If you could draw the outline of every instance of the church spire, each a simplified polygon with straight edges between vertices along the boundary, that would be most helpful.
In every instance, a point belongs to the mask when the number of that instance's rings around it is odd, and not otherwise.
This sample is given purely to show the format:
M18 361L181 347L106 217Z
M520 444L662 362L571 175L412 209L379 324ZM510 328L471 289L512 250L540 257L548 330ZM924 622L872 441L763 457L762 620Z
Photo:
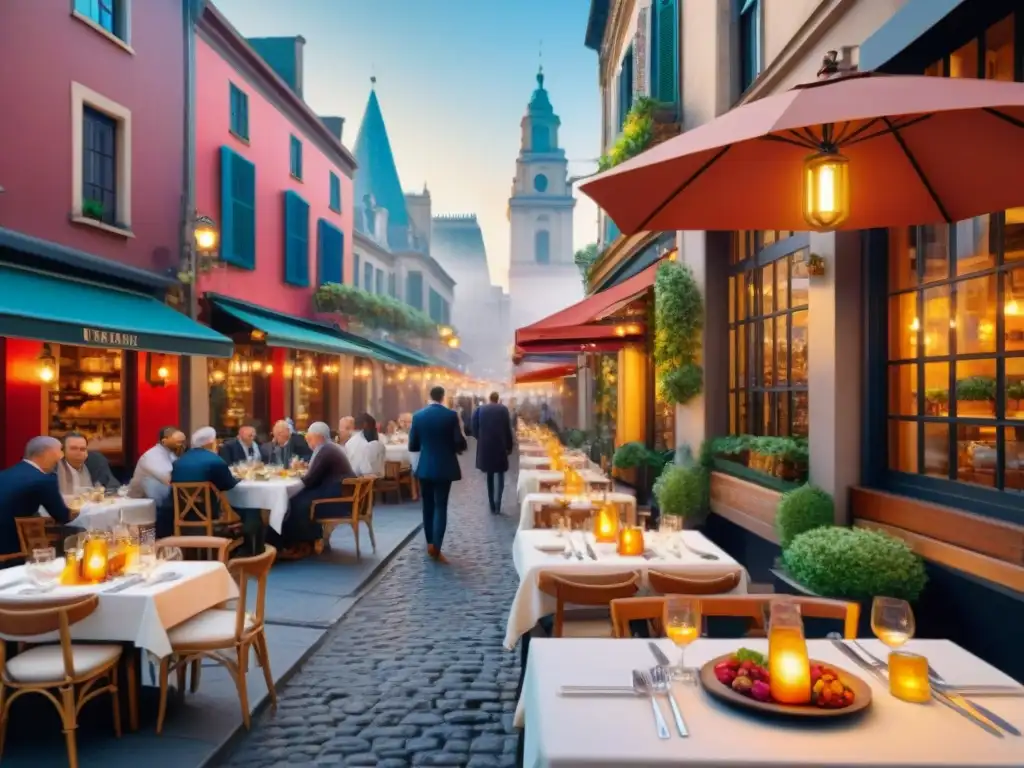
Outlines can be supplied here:
M376 77L372 75L370 94L356 141L354 150L357 166L354 182L356 203L360 208L371 206L387 209L388 215L388 243L392 249L401 249L408 246L407 230L409 225L409 218L404 195L393 156L387 131L375 89ZM367 231L369 225L356 216L357 228Z

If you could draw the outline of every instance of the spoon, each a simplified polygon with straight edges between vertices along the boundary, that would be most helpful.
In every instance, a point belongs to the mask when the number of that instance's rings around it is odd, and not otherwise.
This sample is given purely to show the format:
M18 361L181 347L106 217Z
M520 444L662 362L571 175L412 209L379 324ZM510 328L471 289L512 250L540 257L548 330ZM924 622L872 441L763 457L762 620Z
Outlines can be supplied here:
M645 670L633 670L632 674L633 688L638 694L647 696L650 700L655 719L657 734L660 739L669 739L671 736L666 722L656 701L654 685L649 673Z

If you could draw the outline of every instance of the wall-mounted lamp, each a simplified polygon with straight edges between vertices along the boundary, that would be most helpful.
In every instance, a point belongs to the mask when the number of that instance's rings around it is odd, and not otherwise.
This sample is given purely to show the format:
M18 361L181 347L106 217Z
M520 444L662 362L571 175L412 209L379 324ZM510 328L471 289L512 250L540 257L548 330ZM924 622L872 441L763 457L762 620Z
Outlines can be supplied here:
M250 334L250 339L255 342L260 342L265 340L266 336L265 332L257 329L253 329Z
M171 360L168 356L149 353L146 357L146 362L145 377L150 386L157 387L162 387L166 385L171 376Z
M452 328L448 326L443 325L438 327L438 331L441 338L444 339L452 336L454 332Z
M269 376L273 374L274 369L273 365L269 363L262 367L262 372L264 376Z
M219 234L215 221L210 217L203 215L198 215L195 220L193 227L195 242L197 251L204 254L214 252L217 248L219 241Z
M38 363L38 376L41 382L48 384L54 381L57 375L57 362L53 355L50 344L44 342L41 352L37 359Z
M447 340L447 346L452 349L458 349L461 343L460 339L456 336L452 335Z

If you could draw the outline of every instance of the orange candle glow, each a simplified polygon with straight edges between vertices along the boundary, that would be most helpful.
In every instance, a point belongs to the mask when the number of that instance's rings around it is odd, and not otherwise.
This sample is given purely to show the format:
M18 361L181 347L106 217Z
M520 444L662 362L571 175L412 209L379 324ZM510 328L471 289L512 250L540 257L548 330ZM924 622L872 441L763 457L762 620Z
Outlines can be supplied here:
M778 602L772 605L769 633L769 646L768 661L770 681L770 692L773 699L780 704L801 705L808 704L811 699L810 665L801 617L797 606L786 602Z
M619 520L617 511L614 506L610 504L606 504L599 509L594 519L594 532L595 540L599 543L615 543L618 535L618 528Z
M904 701L915 703L925 703L931 700L931 691L928 673L928 660L922 656L902 651L895 651L889 654L889 673L890 693L895 697Z
M638 527L624 527L619 534L618 549L618 554L624 556L642 556L645 550L645 544L642 530Z
M108 573L108 542L102 538L93 538L85 541L82 570L84 580L92 582L100 582L106 580Z

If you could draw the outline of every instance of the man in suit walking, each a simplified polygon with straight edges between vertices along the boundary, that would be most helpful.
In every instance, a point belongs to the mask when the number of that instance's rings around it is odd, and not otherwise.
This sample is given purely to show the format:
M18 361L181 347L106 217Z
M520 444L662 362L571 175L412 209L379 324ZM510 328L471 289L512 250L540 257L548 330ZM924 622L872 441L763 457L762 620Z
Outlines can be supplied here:
M57 522L64 524L69 521L71 514L60 493L57 475L53 472L64 456L60 441L53 437L39 436L29 441L26 447L23 460L0 473L0 555L11 555L19 552L21 548L15 518L37 516L41 506Z
M462 480L458 456L468 448L458 413L444 406L445 391L443 387L435 386L430 391L431 403L414 414L409 434L409 453L420 453L415 473L420 483L424 529L428 554L432 559L445 562L441 549L447 523L448 500L452 482Z
M510 414L506 406L499 402L499 394L493 391L489 396L489 403L478 407L472 417L472 434L477 438L476 455L476 468L486 473L489 508L493 514L499 514L503 495L505 475L509 468L508 456L513 451L513 438Z

